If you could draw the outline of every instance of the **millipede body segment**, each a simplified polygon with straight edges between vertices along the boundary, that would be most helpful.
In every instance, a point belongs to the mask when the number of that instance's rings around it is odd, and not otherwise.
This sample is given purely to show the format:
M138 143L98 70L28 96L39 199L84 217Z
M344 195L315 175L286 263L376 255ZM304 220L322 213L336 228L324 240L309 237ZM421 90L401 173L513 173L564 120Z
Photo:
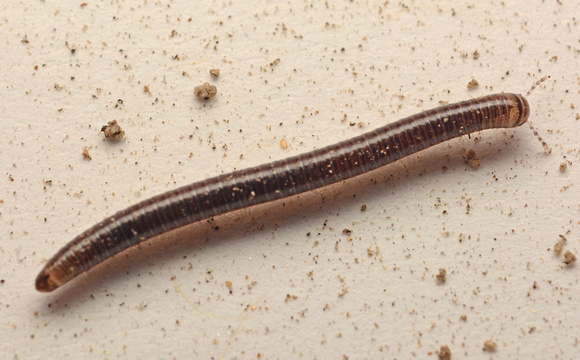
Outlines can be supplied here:
M196 182L143 201L111 216L80 234L67 244L48 261L36 279L36 289L43 292L50 292L110 257L126 249L150 238L185 225L238 209L244 208L309 191L353 177L383 166L416 152L459 136L491 128L510 128L519 126L527 121L529 114L529 104L522 95L501 93L439 107L419 113L350 139L300 155Z

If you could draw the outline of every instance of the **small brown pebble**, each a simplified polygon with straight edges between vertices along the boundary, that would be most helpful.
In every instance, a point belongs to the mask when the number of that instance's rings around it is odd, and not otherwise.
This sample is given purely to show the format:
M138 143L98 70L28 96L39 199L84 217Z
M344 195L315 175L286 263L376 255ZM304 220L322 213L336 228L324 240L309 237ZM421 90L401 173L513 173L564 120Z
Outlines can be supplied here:
M206 82L202 85L194 87L194 92L195 96L203 98L205 100L209 100L207 99L214 97L217 93L217 87Z
M218 69L210 69L210 73L213 78L218 78L220 74L220 70Z
M474 169L479 167L481 165L481 161L478 159L476 154L474 150L472 149L467 152L467 153L464 157L466 161L467 164Z
M283 148L287 148L287 143L283 138L280 143L281 147Z
M352 230L348 229L349 228L344 228L342 231L343 234L347 234L347 235L352 233Z
M367 209L367 207L364 203L361 207L360 211L363 212L365 212Z
M100 131L104 132L104 134L106 139L119 140L123 140L124 138L125 133L118 124L116 120L112 121L108 122L108 124L103 126Z
M92 160L91 155L90 157L89 151L87 147L84 147L82 152L83 158L88 160Z
M479 83L476 81L478 80L472 79L467 85L468 90L470 90L479 86Z
M438 359L441 360L450 360L451 358L451 352L449 347L447 346L441 346L441 347L438 354Z
M442 284L446 282L446 273L447 273L445 269L441 268L440 267L439 272L436 276L436 278L438 283Z
M488 340L484 342L484 345L483 350L486 351L493 351L497 350L497 344L492 340Z
M463 321L467 321L467 316L466 314L462 314L460 317L460 320Z
M567 164L565 163L561 163L559 167L559 170L563 172L564 171L567 169Z
M560 239L554 246L553 250L555 254L560 255L563 249L563 243Z
M575 255L571 252L570 251L566 251L563 256L564 256L564 263L567 265L573 264L577 259Z

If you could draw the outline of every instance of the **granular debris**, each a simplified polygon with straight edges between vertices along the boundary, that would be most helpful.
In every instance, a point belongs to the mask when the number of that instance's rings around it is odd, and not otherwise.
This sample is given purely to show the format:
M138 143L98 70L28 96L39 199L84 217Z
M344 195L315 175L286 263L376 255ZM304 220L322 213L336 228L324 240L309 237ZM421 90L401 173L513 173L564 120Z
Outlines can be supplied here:
M483 350L486 351L493 351L497 350L497 344L492 340L488 340L484 342L484 345Z
M448 346L441 346L440 350L438 354L438 359L441 360L450 360L451 358L451 352Z
M476 154L474 150L472 149L470 149L464 157L466 162L469 166L473 168L477 168L481 165L481 161L478 159Z
M91 155L90 157L89 151L87 147L84 147L82 152L83 158L88 160L92 160Z
M117 140L123 140L125 135L125 133L118 124L116 120L111 121L107 123L109 124L103 126L101 129L102 133L103 131L106 139Z
M564 256L564 262L566 265L570 265L574 263L577 259L575 255L571 252L570 251L566 251L563 256Z
M441 268L440 267L439 272L436 276L437 282L440 284L442 284L446 282L446 273L447 273L445 269Z
M202 85L194 87L194 92L195 96L202 98L206 100L213 97L217 94L217 87L206 82Z
M470 90L474 88L479 87L479 83L476 81L478 80L472 79L467 85L468 90Z
M563 249L563 244L562 240L559 240L554 246L553 250L555 254L560 255Z

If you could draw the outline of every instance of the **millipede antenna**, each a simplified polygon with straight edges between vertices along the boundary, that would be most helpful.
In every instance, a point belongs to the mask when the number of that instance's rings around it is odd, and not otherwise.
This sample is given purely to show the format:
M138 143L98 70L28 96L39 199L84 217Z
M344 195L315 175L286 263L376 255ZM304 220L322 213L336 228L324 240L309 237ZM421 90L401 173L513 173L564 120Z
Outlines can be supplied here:
M530 128L533 133L541 143L543 146L546 153L550 153L553 151L552 150L539 134L535 128L532 125L529 118L527 122ZM535 89L542 83L550 78L550 76L544 76L544 77L534 83L531 87L527 92L525 97L527 98L532 92Z

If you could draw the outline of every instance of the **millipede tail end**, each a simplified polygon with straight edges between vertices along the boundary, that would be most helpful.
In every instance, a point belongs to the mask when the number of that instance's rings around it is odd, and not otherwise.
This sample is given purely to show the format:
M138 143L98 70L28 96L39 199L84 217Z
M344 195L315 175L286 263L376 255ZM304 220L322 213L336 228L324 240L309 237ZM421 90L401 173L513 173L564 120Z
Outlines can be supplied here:
M58 288L61 284L54 278L54 276L49 273L44 269L37 277L35 283L36 289L41 292L51 292Z

